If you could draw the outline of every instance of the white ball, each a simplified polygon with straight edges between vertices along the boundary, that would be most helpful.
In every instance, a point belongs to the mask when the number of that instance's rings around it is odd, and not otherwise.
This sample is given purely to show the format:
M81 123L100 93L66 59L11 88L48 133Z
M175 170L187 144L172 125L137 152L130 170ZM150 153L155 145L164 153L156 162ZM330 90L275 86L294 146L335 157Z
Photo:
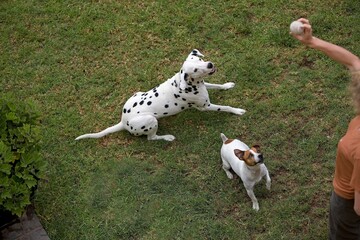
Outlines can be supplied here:
M303 23L302 23L298 21L293 21L290 25L290 31L295 34L300 35L298 34L303 34L304 29L303 28Z

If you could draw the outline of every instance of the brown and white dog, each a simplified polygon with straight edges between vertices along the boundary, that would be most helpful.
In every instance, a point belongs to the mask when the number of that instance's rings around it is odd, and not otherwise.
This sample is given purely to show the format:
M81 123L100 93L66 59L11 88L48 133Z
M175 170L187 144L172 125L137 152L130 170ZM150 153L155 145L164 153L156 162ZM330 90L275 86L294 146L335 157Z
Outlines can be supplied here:
M268 170L264 163L263 155L260 151L260 146L256 145L250 148L244 143L237 139L229 139L221 132L221 137L223 144L221 150L222 167L226 173L229 179L233 179L233 174L228 170L232 169L241 179L244 185L248 195L251 198L254 210L259 211L259 206L258 201L254 194L253 189L256 183L260 181L266 175L266 186L269 191L271 186L271 181Z

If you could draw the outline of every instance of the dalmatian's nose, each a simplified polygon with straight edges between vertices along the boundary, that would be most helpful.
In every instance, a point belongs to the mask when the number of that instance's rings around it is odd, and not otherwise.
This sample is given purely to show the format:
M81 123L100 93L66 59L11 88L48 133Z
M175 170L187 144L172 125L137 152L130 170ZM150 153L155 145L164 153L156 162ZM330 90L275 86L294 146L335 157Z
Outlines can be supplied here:
M207 66L207 68L212 69L214 67L213 63L209 62Z

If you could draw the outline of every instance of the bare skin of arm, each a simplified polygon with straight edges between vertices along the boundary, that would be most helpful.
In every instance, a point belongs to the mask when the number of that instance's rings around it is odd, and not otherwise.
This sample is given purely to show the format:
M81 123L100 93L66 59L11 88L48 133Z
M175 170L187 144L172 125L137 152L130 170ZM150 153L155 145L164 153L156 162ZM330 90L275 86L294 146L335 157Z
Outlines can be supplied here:
M292 36L299 40L305 45L317 50L319 50L335 61L347 67L351 71L360 71L360 59L355 55L349 51L339 46L323 40L313 36L312 33L312 28L308 19L301 18L297 20L303 23L304 33L301 35L292 34Z

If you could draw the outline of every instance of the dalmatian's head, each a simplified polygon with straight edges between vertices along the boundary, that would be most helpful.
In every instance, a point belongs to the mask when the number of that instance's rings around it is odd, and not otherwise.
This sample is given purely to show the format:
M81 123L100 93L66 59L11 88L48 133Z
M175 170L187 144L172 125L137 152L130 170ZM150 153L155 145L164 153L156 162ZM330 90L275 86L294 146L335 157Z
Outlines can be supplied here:
M200 79L209 75L211 75L216 72L216 69L213 63L209 61L207 62L206 62L201 58L205 56L196 49L194 49L188 56L183 65L180 71L180 75L181 81L180 88L185 89L187 84L188 84L195 81L195 80Z

